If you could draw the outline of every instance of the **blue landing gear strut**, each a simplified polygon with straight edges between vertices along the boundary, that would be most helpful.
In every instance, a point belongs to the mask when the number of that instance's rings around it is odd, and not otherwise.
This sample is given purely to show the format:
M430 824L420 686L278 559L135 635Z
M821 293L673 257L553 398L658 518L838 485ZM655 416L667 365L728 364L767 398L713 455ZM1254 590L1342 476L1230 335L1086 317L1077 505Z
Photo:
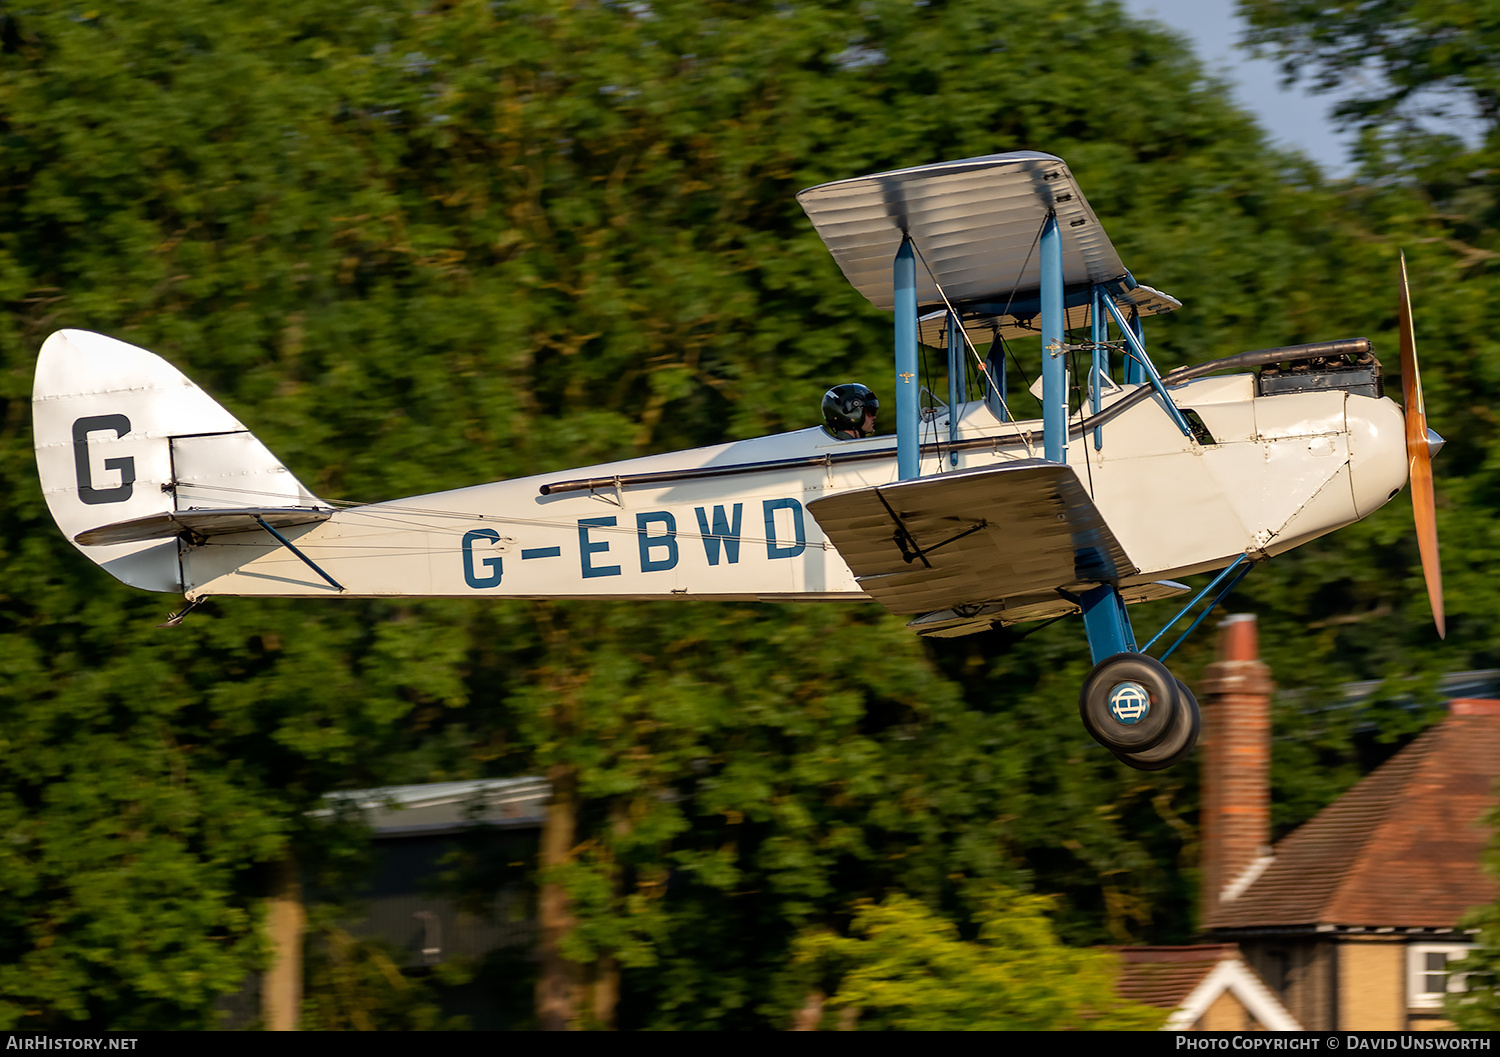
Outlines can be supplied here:
M1078 597L1081 608L1092 661L1097 664L1109 656L1124 652L1138 652L1126 606L1117 588L1109 585L1101 585Z
M1194 695L1159 662L1138 650L1124 601L1117 588L1103 584L1078 597L1094 666L1080 692L1079 709L1082 722L1091 736L1129 766L1143 770L1160 770L1185 758L1195 745L1200 727L1199 710Z

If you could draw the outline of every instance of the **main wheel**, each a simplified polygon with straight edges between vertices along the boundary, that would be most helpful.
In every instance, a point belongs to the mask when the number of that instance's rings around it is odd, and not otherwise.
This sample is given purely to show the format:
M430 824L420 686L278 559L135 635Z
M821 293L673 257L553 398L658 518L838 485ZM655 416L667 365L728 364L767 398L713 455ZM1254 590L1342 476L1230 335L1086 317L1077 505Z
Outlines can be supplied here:
M1134 768L1147 771L1153 771L1167 768L1185 759L1194 748L1200 732L1201 716L1199 707L1194 696L1186 685L1176 679L1181 707L1174 728L1156 747L1136 753L1113 753L1119 760Z
M1083 684L1079 700L1080 714L1085 727L1093 738L1113 752L1135 754L1154 748L1176 729L1175 718L1181 710L1177 681L1159 661L1140 653L1120 653L1108 657L1095 666Z

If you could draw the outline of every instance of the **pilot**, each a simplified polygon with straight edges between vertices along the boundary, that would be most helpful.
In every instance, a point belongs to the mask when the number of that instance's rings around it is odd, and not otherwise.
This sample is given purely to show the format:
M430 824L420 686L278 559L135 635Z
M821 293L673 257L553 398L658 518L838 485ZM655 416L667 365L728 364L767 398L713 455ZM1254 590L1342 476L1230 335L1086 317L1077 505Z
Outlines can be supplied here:
M839 439L857 439L874 434L879 403L874 393L867 387L858 383L846 383L834 387L827 391L822 400L822 413L827 433Z

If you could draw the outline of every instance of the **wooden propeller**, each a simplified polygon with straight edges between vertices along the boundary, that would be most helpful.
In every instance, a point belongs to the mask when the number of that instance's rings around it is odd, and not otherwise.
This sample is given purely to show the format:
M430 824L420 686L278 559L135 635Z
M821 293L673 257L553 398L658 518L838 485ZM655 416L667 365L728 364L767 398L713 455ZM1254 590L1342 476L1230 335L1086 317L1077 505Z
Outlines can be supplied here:
M1429 600L1435 625L1440 637L1445 637L1445 620L1431 461L1434 453L1442 444L1441 438L1428 428L1418 367L1405 258L1403 252L1400 263L1400 286L1398 314L1401 370L1405 421L1405 439L1409 465L1409 480L1418 543Z

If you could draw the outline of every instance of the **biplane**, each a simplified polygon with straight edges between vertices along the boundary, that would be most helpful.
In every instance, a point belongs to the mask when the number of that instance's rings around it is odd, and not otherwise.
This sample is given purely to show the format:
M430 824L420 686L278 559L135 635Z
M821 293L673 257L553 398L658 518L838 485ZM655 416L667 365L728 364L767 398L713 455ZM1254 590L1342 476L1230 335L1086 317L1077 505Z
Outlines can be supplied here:
M1174 297L1141 284L1128 272L1063 159L1030 150L935 164L826 183L797 198L848 281L877 309L893 313L895 435L841 437L822 427L379 503L346 506L314 496L247 428L162 358L108 337L69 329L50 336L40 351L33 396L36 455L45 498L59 527L82 552L127 585L185 595L189 608L208 596L580 598L878 602L925 636L955 636L1080 613L1093 664L1078 705L1086 730L1128 766L1154 770L1184 758L1198 737L1198 708L1191 693L1148 649L1207 598L1204 608L1161 657L1168 656L1252 565L1370 515L1411 480L1430 601L1441 634L1443 618L1429 461L1442 441L1425 426L1403 262L1399 341L1406 413L1384 394L1382 367L1363 338L1253 351L1160 374L1147 353L1143 320L1182 307ZM1015 417L1006 350L1028 338L1039 342L1041 419ZM1176 578L1216 574L1153 638L1139 644L1128 606L1193 593ZM946 400L919 384L919 347L946 359Z

